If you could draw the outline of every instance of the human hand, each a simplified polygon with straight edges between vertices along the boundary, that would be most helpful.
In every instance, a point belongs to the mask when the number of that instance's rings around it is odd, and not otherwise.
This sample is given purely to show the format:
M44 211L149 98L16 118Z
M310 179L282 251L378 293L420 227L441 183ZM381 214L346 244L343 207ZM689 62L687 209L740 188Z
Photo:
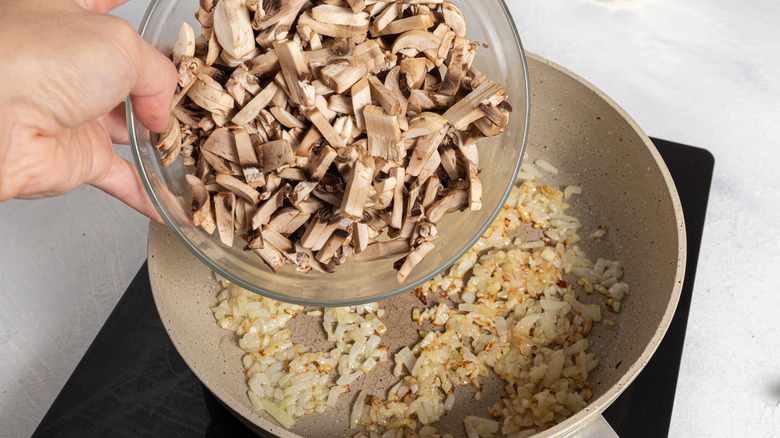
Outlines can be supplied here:
M176 80L176 69L168 59L143 40L127 22L106 13L128 0L0 0L0 58L5 63L0 72L0 202L14 197L27 199L53 196L66 193L85 183L95 186L156 221L161 222L142 185L134 165L118 156L111 143L128 143L123 100L129 95L138 119L152 132L162 132L167 128Z

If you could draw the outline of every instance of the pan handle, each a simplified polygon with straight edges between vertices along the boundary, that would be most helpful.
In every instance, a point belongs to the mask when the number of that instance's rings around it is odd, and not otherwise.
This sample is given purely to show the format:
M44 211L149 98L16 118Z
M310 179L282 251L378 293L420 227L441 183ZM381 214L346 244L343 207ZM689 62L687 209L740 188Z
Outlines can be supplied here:
M565 436L565 438L620 438L605 418L601 414L597 414L585 419L586 420L583 425Z

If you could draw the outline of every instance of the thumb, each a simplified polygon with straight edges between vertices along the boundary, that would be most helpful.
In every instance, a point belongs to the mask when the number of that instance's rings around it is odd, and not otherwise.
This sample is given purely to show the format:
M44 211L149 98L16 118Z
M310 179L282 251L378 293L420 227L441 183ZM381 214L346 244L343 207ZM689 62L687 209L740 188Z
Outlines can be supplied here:
M135 43L135 62L137 75L135 83L130 92L130 96L134 112L144 126L153 132L159 133L167 129L171 112L171 105L177 82L177 73L176 69L171 61L138 35L136 33Z
M103 172L98 179L89 182L94 186L123 202L142 214L161 224L162 220L149 198L141 182L138 174L134 165L113 152L109 166L107 171Z

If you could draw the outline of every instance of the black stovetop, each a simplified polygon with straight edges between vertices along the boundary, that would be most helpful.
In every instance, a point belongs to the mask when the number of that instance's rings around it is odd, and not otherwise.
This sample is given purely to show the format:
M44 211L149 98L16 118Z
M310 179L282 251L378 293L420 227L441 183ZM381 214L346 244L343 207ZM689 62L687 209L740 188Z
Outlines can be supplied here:
M34 437L81 437L91 435L106 437L208 437L229 436L233 438L253 435L218 402L199 381L180 357L169 339L156 311L151 292L147 268L144 264L34 433ZM653 357L637 378L603 414L621 437L659 437L668 435L680 362L714 163L712 155L705 150L661 140L653 139L674 178L683 207L688 236L688 261L681 299L669 330Z

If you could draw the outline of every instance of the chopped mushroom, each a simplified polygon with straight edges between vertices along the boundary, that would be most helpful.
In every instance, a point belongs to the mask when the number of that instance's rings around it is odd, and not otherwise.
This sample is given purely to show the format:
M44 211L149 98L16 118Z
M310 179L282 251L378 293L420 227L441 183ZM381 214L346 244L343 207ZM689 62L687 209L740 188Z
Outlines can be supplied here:
M363 160L358 159L353 165L348 177L345 191L340 210L342 216L356 220L363 218L363 209L369 194L373 172L373 160L368 161L368 164Z
M431 251L436 248L432 242L426 241L419 245L404 258L397 274L397 282L402 285L406 278L411 272L414 267Z
M183 56L193 57L195 53L195 37L193 28L186 22L184 22L181 28L176 42L172 50L172 62L177 65L181 62Z
M232 247L234 239L234 219L236 202L234 193L228 191L217 193L214 197L214 202L217 228L219 232L220 239L227 247Z
M200 0L195 19L201 24L199 36L184 22L170 56L178 68L178 82L171 109L173 116L167 130L154 139L164 165L171 165L181 154L184 166L193 166L186 178L192 195L193 223L211 234L217 229L223 244L232 245L236 235L275 272L290 263L300 272L330 272L350 258L357 262L399 257L397 279L401 283L433 246L439 220L449 212L482 207L482 189L476 141L483 136L497 135L507 128L511 111L504 88L472 67L480 44L466 38L466 21L457 5L441 0ZM378 242L380 234L392 240Z
M242 58L251 52L255 47L254 35L249 15L245 0L219 0L214 8L213 17L214 32L221 47L234 58Z
M370 244L362 251L354 255L353 258L355 262L366 262L394 257L404 253L408 253L410 248L409 241L404 239L397 239L399 240L381 241L376 241Z
M401 134L396 117L388 114L381 108L371 105L366 105L363 110L365 120L368 139L368 151L371 155L383 158L390 161L401 162L405 154L405 150L401 141Z
M211 207L211 200L208 192L202 181L194 175L187 174L186 178L192 194L193 225L202 227L207 233L212 234L216 228L216 219L215 214Z

